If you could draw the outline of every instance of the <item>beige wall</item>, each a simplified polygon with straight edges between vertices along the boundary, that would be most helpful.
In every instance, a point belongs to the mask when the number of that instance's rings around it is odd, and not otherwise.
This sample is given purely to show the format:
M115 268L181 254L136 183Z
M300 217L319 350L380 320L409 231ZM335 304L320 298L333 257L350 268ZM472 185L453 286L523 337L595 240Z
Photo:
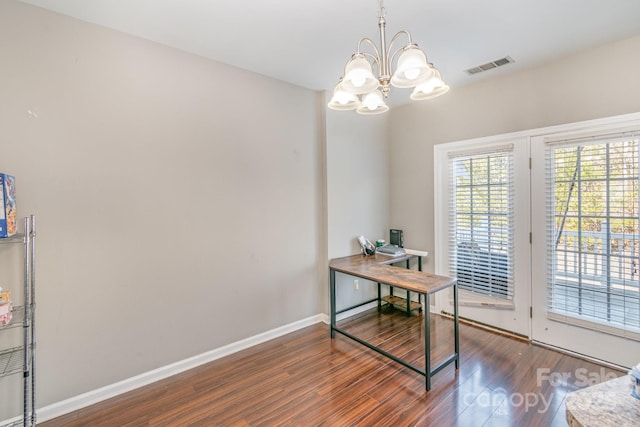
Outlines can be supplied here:
M327 110L326 128L327 140L326 154L327 162L327 241L329 258L345 256L361 252L356 239L361 234L373 242L380 238L388 239L388 205L389 161L387 136L388 115L364 116L351 111L346 112ZM360 280L359 290L354 289L352 277L338 274L336 278L337 286L337 304L339 309L348 307L377 296L377 287L373 283ZM324 312L329 313L328 303Z
M18 213L38 215L38 406L41 407L326 311L326 258L322 150L324 100L311 91L9 0L0 0L0 170L17 176Z
M640 111L640 36L600 47L525 71L486 80L477 84L452 89L448 94L430 101L417 102L391 110L390 127L390 220L394 226L405 230L405 245L428 250L432 255L426 269L433 271L435 256L434 249L433 148L436 144L611 116Z

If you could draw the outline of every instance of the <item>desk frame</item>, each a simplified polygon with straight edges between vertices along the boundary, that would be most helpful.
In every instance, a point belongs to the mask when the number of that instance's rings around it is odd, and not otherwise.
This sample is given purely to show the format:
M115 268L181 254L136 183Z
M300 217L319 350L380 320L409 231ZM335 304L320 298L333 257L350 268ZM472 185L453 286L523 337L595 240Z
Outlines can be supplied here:
M422 256L412 254L401 258L406 261L406 268L410 269L410 261L413 257L418 259L418 271L422 271ZM411 308L411 291L407 290L406 293L406 315L411 317L411 313L414 309ZM380 311L382 307L382 302L381 287L382 283L378 282L377 284L378 292L378 310ZM422 300L421 295L423 294L418 293L418 302L420 305L419 312L423 312L422 305ZM394 296L394 286L389 286L390 293L389 294L390 296ZM401 261L395 261L394 263L388 265L395 265L396 262L403 262ZM397 308L397 306L388 302L387 303Z
M425 377L426 390L431 390L431 377L450 364L455 362L455 370L459 369L459 327L458 304L458 289L456 280L417 271L404 269L390 265L413 258L414 255L391 258L378 255L367 257L360 255L340 258L331 261L329 265L331 339L335 338L337 332L420 374ZM336 271L346 274L414 292L424 296L425 311L423 309L424 323L424 338L425 368L422 369L336 326L336 314L346 311L373 301L369 301L340 311L336 311ZM450 287L453 288L454 322L454 353L435 366L431 367L430 342L430 295ZM409 272L399 276L400 271Z

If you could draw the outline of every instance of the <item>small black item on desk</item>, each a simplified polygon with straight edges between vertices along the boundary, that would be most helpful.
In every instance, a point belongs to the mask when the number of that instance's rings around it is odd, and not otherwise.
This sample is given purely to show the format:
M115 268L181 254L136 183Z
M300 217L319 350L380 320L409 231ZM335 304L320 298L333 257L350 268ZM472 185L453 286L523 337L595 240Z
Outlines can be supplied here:
M397 229L390 229L390 243L391 245L395 245L401 248L405 247L404 246L403 239L403 230Z

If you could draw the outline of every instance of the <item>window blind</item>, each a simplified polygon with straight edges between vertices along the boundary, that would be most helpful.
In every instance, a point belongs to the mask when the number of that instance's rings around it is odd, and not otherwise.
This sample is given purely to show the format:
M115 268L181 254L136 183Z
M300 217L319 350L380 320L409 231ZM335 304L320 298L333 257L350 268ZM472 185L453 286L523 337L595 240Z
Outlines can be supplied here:
M514 196L513 145L489 150L449 154L449 193L450 197L449 228L449 265L450 275L457 277L459 289L468 291L478 296L482 301L486 302L486 297L499 300L512 302L514 290L514 264L513 260L514 244Z
M618 335L636 338L640 337L640 287L638 266L639 244L639 200L638 196L639 166L638 134L617 134L571 140L548 142L545 149L547 248L547 310L549 318Z

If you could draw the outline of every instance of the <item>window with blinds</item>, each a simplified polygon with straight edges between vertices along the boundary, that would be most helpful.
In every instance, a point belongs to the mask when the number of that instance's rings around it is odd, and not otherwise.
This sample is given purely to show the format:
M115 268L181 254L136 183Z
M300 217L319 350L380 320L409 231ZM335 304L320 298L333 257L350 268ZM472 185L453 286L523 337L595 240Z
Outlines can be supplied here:
M450 211L449 216L449 263L450 275L457 277L459 289L469 291L483 297L509 302L513 301L514 278L513 263L514 241L514 196L513 145L485 152L459 153L450 153L449 160Z
M547 238L548 312L550 318L615 334L626 335L625 331L640 332L639 265L639 195L638 191L639 169L639 136L619 134L576 140L546 142L546 170Z

